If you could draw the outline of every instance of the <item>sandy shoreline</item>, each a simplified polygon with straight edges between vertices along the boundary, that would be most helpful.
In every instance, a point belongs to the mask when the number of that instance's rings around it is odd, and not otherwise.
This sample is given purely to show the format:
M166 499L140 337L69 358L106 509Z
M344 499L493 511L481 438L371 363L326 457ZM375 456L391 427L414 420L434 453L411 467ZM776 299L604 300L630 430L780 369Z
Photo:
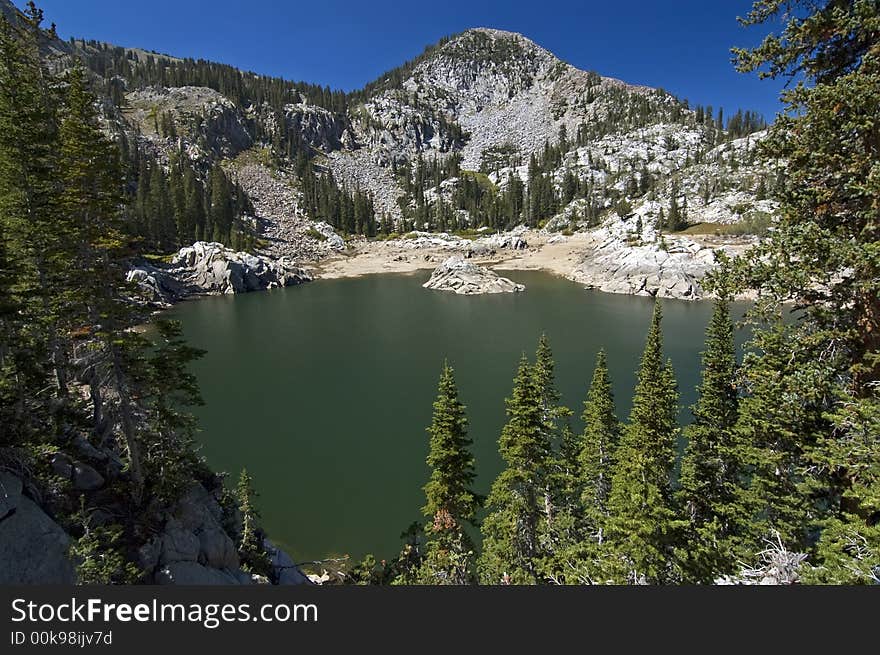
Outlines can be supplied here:
M408 248L396 242L359 242L349 252L328 258L311 268L316 279L335 279L382 273L406 273L434 269L447 258L460 253L457 249L440 247ZM549 243L551 236L530 230L524 234L528 247L522 250L498 249L494 254L487 256L476 256L472 259L477 264L501 271L506 270L541 270L573 280L575 267L582 260L585 253L595 245L591 234L577 233L569 237L556 238L555 243Z

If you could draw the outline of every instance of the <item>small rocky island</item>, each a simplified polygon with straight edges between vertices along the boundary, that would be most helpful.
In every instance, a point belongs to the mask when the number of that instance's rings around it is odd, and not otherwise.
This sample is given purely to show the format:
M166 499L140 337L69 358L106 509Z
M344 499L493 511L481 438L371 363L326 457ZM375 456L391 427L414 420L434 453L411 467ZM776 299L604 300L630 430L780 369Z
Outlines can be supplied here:
M422 287L429 289L447 291L465 295L496 293L520 292L525 290L525 286L499 276L493 271L466 260L461 256L452 256L435 269L430 278Z

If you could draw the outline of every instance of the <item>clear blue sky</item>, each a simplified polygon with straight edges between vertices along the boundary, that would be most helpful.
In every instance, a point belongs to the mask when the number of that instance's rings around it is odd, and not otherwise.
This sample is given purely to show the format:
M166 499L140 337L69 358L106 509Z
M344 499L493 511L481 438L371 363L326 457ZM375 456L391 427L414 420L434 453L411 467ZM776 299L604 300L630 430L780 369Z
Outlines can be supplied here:
M734 72L728 49L734 45L754 45L763 37L762 28L742 28L735 19L750 8L750 0L649 0L605 2L590 0L448 0L392 2L388 0L362 2L335 0L156 0L143 2L112 0L38 0L49 22L56 22L61 37L77 36L178 55L213 60L262 73L352 90L416 55L443 36L481 25L522 33L572 65L639 84L662 87L694 104L758 109L770 120L779 109L778 96L781 83ZM14 0L21 7L26 0Z

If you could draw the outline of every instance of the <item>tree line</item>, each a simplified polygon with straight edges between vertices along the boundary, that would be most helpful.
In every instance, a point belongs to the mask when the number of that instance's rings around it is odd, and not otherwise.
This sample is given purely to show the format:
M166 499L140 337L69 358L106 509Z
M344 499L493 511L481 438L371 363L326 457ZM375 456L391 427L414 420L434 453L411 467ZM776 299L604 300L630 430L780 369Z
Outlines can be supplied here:
M349 234L357 234L370 237L377 235L378 226L375 214L373 195L369 192L356 188L350 191L346 185L340 186L329 169L318 172L313 161L301 154L296 163L306 212L312 220L326 222L339 231Z
M347 96L344 92L320 85L303 82L296 82L240 70L229 65L193 58L180 59L155 53L144 53L91 40L71 39L71 44L80 46L84 57L84 64L105 80L111 96L118 100L125 89L117 84L122 78L129 89L156 86L178 87L185 86L199 86L213 89L244 107L252 104L259 107L266 103L273 109L283 109L285 104L299 102L302 97L309 103L335 113L344 113L348 105ZM117 95L111 91L117 87Z
M768 439L768 431L786 435L791 415L770 409L779 387L774 379L744 395L739 390L743 380L765 377L780 369L778 350L750 351L743 365L737 363L729 301L717 300L707 331L697 403L692 407L693 421L682 429L678 422L679 396L671 362L663 357L661 304L657 300L641 361L628 421L618 420L606 354L600 350L582 409L583 430L576 434L569 423L573 412L562 404L554 380L554 363L548 339L542 335L533 362L522 356L506 406L507 420L497 441L505 466L484 498L475 490L476 466L464 403L459 398L452 367L444 362L428 431L430 479L425 486L424 523L411 527L403 550L397 558L378 565L371 555L350 571L349 582L363 584L706 584L740 575L745 568L761 565L761 553L777 542L810 558L800 574L804 582L848 584L876 582L880 569L875 542L865 542L863 552L829 550L823 529L838 512L808 473L810 461L794 450L792 440ZM750 345L764 348L786 329L781 323L757 331Z
M182 152L173 153L167 169L160 163L136 151L130 164L129 185L136 190L128 195L125 213L128 230L142 240L142 248L161 253L169 253L198 241L211 241L221 243L238 251L253 249L255 242L253 219L254 208L245 191L217 165L210 167L204 181L189 158Z

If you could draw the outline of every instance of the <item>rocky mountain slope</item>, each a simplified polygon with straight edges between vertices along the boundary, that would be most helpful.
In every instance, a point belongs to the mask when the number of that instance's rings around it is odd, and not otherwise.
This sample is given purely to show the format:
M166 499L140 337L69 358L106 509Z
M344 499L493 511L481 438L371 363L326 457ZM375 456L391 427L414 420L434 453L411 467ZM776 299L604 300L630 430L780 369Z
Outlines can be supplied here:
M358 190L371 194L378 223L387 231L442 230L435 217L449 204L459 228L498 224L470 206L516 193L520 205L501 209L503 227L557 220L559 227L596 225L625 200L632 209L649 200L669 210L674 195L688 222L738 223L754 212L772 212L776 205L766 199L781 180L778 169L756 164L755 149L762 136L755 121L724 123L700 108L694 109L662 90L629 84L570 66L522 35L478 27L445 40L414 60L352 94L317 93L310 87L248 74L215 64L177 60L142 51L76 40L76 50L116 99L118 124L134 144L166 162L183 151L203 173L216 164L241 181L246 192L260 200L254 223L259 234L272 244L265 252L313 260L329 253L309 230L310 221L322 220L345 233L340 201L306 202L308 176L326 180L348 194ZM552 203L533 212L527 208L531 198L537 196L533 155L554 196ZM444 161L452 157L458 162L438 177L416 181L417 163ZM479 200L468 204L461 191L475 172L487 175ZM288 193L266 192L267 175L283 181ZM253 175L255 163L266 173ZM586 218L587 205L595 216Z
M753 148L760 135L742 142L726 143L724 130L718 130L714 120L698 120L698 114L664 91L630 84L574 68L521 35L489 29L473 29L455 37L421 60L400 84L377 93L350 108L351 136L356 147L335 149L328 162L338 178L368 188L383 199L383 207L399 216L400 190L388 182L386 169L421 158L443 157L458 151L463 170L486 170L486 156L505 150L507 165L489 167L493 183L502 185L511 173L528 185L528 160L548 145L560 145L560 134L566 134L562 161L550 171L557 190L569 170L582 181L593 180L597 202L607 205L613 197L603 185L610 184L625 197L635 199L645 195L636 189L624 189L625 176L638 177L645 170L665 183L678 174L685 179L680 186L690 208L702 208L714 198L730 190L752 196L769 172L754 166ZM717 206L692 214L691 221L735 222L737 213ZM746 169L733 180L728 174L731 167ZM668 201L669 191L659 190Z
M339 236L351 231L372 237L377 228L389 232L471 230L484 227L501 233L519 225L555 231L604 229L619 238L614 242L641 266L657 268L664 240L623 237L638 232L670 234L697 223L738 225L738 231L761 232L777 207L771 196L784 182L784 167L757 161L762 123L749 113L716 118L710 108L692 107L662 90L631 84L571 66L520 34L478 27L446 39L360 90L348 94L245 72L226 66L90 41L62 42L47 32L47 54L55 62L81 62L93 71L96 88L105 94L104 114L130 163L132 198L145 185L135 167L151 162L167 173L171 200L164 205L170 230L181 220L173 187L175 171L191 167L204 192L206 229L163 246L168 254L202 239L307 266L345 250ZM210 231L214 211L211 185L217 170L240 186L248 201L238 201L232 231ZM9 0L0 0L4 13L11 12ZM711 252L700 255L711 268Z

